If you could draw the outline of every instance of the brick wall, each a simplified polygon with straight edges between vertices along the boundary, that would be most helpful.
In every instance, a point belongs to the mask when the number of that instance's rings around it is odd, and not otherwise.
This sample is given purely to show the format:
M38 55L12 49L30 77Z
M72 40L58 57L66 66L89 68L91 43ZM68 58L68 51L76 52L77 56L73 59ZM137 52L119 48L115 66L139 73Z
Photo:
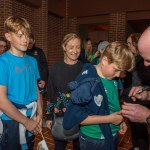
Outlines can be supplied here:
M42 48L46 55L47 57L48 43L47 45L48 41L47 42L48 38L48 1L46 0L42 0L42 3L41 8L37 9L35 9L34 14L34 32L38 46Z
M21 17L23 17L27 19L31 25L35 36L37 46L41 47L44 51L48 61L49 68L50 68L52 64L59 60L63 59L63 52L61 46L61 42L65 34L71 32L78 33L78 18L69 18L69 0L66 1L66 14L65 18L61 18L57 16L50 14L48 14L48 1L46 0L42 0L42 4L40 8L35 8L26 4L20 2L15 0L1 0L0 3L0 13L1 17L0 24L0 35L2 36L4 33L4 20L10 15L17 15ZM109 19L110 29L108 39L110 41L117 41L115 40L125 41L126 35L126 13L124 12L119 12L117 13L113 13L109 15Z
M11 15L12 15L12 5L13 7L12 2L13 4L12 0L0 0L0 36L4 36L4 22L7 17Z
M70 18L69 21L69 32L78 33L79 29L78 24L78 19L76 18Z
M27 5L23 3L21 3L17 1L13 1L13 9L12 14L15 15L26 18L29 22L32 28L32 30L35 36L36 44L38 46L41 48L42 48L46 55L47 57L47 52L48 46L47 42L48 36L48 4L47 0L42 0L42 3L41 8L35 8Z
M114 13L110 14L109 20L110 26L109 35L108 39L110 42L120 40L118 41L123 41L124 43L126 36L126 13L124 12L120 12L122 13Z
M33 18L34 14L33 16L34 12L34 8L26 5L24 3L20 3L20 2L14 0L13 3L12 11L12 15L16 16L23 17L28 20L28 21L30 24L33 29L34 27L34 16Z
M48 1L46 0L42 0L42 4L40 8L35 8L24 3L20 2L16 0L1 0L0 3L0 12L1 16L0 25L0 36L4 36L4 22L7 17L11 15L15 15L26 18L29 22L31 25L34 35L35 35L36 45L42 48L45 53L46 56L48 61L49 67L55 62L59 60L63 59L63 52L61 46L61 42L65 34L72 32L77 33L78 29L77 22L77 18L73 18L69 19L68 14L69 1L70 0L66 1L66 16L65 18L61 18L48 13Z
M62 23L62 19L61 19L58 17L51 15L49 15L48 18L48 41L47 39L48 45L48 50L47 55L49 67L57 61L61 59L62 59L63 55L63 53L61 47L62 34L63 34L62 28L63 24Z
M68 14L69 0L66 1L67 9L65 18L61 18L52 14L48 14L48 1L46 0L42 0L42 3L41 8L35 8L22 3L15 0L0 0L0 18L1 16L0 23L0 35L1 37L4 33L4 20L10 15L15 15L26 18L28 20L32 27L33 31L34 32L37 46L41 47L44 51L46 55L48 62L49 68L57 61L62 60L63 58L63 52L61 46L61 42L65 34L71 32L78 33L78 18L68 18ZM117 40L124 41L126 36L125 37L126 29L126 13L122 12L124 13L116 13L110 14L110 16L109 20L110 24L109 41L113 41Z

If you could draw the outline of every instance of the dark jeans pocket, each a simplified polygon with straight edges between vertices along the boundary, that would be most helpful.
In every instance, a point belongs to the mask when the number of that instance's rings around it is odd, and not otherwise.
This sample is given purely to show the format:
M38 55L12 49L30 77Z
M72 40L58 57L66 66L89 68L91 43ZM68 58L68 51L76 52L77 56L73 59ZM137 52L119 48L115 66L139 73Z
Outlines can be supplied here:
M0 126L4 129L0 131L2 131L0 134L0 150L3 150L5 146L7 141L4 139L7 139L7 130L4 126L3 124L4 124L2 120L1 121L2 124Z
M1 119L0 120L0 146L2 142L1 142L3 134L3 123Z
M3 124L3 133L0 146L0 150L18 150L20 149L19 136L19 131L18 129L19 125L16 121L10 120L2 120Z

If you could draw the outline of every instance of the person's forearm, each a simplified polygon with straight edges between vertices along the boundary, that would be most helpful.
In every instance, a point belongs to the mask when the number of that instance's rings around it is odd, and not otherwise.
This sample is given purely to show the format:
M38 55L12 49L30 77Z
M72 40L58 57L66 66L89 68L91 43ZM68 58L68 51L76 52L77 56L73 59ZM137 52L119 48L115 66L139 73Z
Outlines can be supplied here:
M91 116L89 116L80 123L80 124L84 125L91 124L95 124L106 123L110 123L110 119L111 119L109 115L105 116L95 115Z
M42 93L41 95L38 89L38 94L37 107L37 114L41 116L42 118L43 114L43 104Z
M13 119L13 120L17 120L16 121L21 123L24 124L27 122L28 118L25 116L19 111L18 110L8 99L2 99L4 100L0 100L0 110L4 113L9 117Z

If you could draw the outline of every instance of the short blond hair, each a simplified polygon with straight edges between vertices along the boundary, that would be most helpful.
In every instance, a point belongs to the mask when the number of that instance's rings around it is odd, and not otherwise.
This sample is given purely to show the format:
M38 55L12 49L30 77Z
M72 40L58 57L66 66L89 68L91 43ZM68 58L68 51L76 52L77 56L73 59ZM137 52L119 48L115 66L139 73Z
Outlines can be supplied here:
M108 59L110 64L112 63L116 64L119 68L123 70L130 71L134 68L135 64L135 57L131 51L126 44L118 41L117 41L110 43L106 48L103 53L102 56L102 57L106 56Z
M6 20L4 24L5 28L5 32L7 33L14 32L12 33L17 33L20 29L23 33L24 34L28 36L30 36L31 32L31 28L30 25L26 19L24 18L19 17L15 16L9 16Z
M79 36L77 34L73 33L68 33L70 34L65 35L62 42L62 49L64 46L65 48L67 44L70 40L77 39L75 38L79 39L80 43L81 41L81 40Z

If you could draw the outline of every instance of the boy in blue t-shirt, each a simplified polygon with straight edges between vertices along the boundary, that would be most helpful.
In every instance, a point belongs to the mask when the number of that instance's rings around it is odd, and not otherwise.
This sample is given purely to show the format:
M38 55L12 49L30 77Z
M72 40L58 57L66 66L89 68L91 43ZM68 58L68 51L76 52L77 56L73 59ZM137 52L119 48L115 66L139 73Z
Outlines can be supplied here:
M40 97L39 91L37 87L37 79L40 78L36 60L34 58L27 55L25 53L27 49L29 41L29 36L31 32L30 26L26 19L23 18L10 16L6 19L5 24L6 33L5 34L6 39L10 42L10 49L0 56L0 102L1 118L3 125L4 131L2 136L0 140L0 150L7 150L28 149L33 149L34 143L34 135L40 132L42 123L42 101Z

